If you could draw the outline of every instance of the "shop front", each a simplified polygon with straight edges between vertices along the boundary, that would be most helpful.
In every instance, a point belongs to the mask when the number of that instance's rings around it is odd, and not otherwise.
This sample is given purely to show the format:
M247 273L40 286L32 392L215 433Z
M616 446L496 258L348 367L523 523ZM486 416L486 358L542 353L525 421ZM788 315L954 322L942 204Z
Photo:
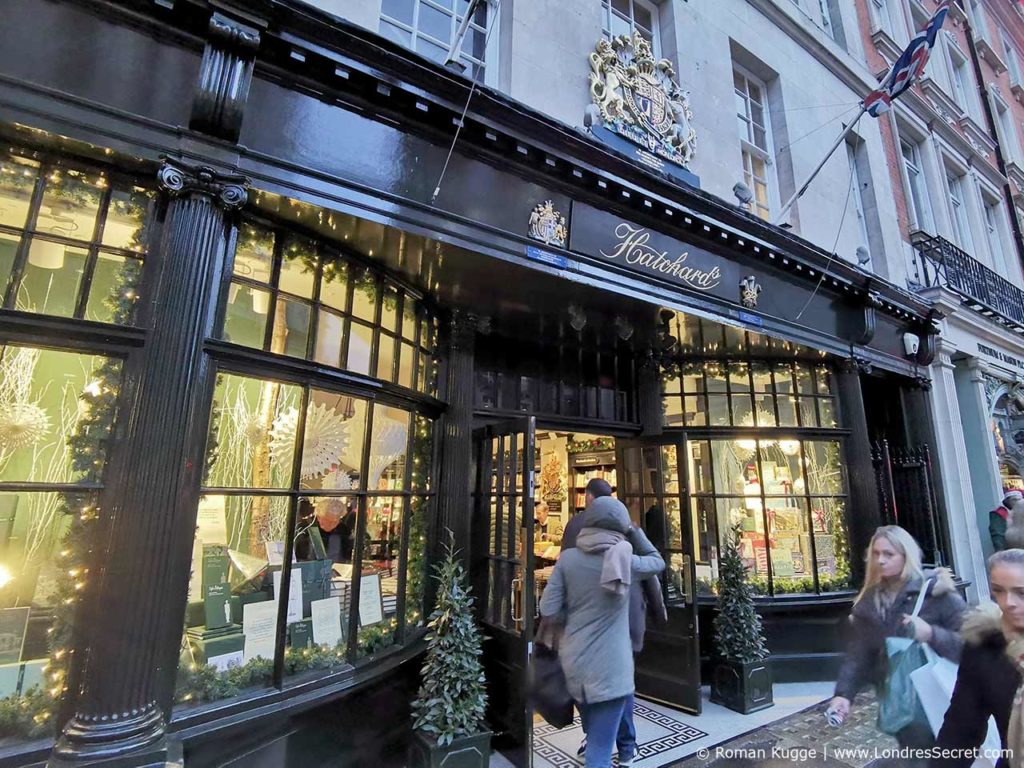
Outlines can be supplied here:
M861 568L860 554L880 519L861 380L870 367L910 390L935 349L929 307L744 212L647 169L484 88L465 111L468 82L369 33L287 3L267 2L243 15L186 2L187 10L53 2L30 14L26 1L0 36L4 153L0 167L0 370L0 512L6 531L0 579L7 654L1 661L3 760L15 766L54 750L54 763L157 764L178 748L195 765L225 764L249 747L310 739L328 702L356 762L397 739L389 725L407 719L430 601L429 564L451 534L469 565L488 642L486 663L497 742L527 763L532 721L523 691L538 598L588 479L605 479L664 554L669 625L652 630L637 669L640 694L697 713L722 543L735 530L765 617L777 680L813 679L829 672ZM76 77L76 57L53 61L41 37L112 40L105 62L120 84L116 105L101 84ZM131 65L145 54L158 71Z

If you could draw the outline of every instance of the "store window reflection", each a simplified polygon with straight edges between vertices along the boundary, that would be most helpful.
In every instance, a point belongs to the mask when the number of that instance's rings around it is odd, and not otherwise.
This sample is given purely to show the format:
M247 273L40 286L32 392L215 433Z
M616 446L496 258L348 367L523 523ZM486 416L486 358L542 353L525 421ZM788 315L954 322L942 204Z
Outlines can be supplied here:
M70 167L20 149L9 148L0 155L0 288L4 289L3 306L21 311L119 324L132 324L154 205L154 193L132 180L83 166Z
M188 613L179 668L177 704L195 705L241 694L247 690L275 684L275 662L283 673L280 684L295 684L350 667L396 644L422 623L426 522L431 501L429 479L433 421L406 409L336 391L223 372L218 376L208 439L206 484L198 512ZM282 619L286 630L279 644L277 628Z
M79 598L94 569L92 549L100 542L98 495L109 450L121 377L121 360L97 356L24 346L0 345L0 716L0 742L50 735L54 710L65 689L74 617Z

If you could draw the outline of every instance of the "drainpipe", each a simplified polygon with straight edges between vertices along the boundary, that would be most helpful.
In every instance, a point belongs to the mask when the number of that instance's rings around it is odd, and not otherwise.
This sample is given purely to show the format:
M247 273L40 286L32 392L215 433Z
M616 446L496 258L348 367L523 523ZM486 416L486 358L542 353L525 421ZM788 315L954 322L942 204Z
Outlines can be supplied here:
M1019 262L1024 268L1024 236L1014 207L1012 190L1008 175L1007 166L1000 141L987 86L983 76L978 52L971 25L970 14L964 11L968 45L971 59L981 96L982 105L989 131L996 144L996 157L998 169L1006 180L1003 186L1004 201L1007 207Z

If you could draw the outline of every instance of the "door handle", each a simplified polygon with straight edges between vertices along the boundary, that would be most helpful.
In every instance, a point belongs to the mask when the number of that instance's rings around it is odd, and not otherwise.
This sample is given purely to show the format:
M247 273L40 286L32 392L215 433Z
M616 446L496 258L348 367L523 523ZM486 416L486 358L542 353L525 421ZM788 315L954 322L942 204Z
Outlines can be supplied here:
M520 615L516 616L515 611L517 594L521 594L521 590L523 582L523 578L514 578L511 583L511 607L512 605L511 617L513 622L522 622L523 618L522 613L522 599L519 600Z

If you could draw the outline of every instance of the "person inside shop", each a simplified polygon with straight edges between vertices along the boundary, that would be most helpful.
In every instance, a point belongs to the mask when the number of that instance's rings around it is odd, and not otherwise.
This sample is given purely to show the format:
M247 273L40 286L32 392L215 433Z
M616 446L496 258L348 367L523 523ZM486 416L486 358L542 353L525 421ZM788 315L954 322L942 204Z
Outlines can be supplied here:
M999 506L989 512L989 531L994 551L998 552L1007 548L1005 537L1011 509L1019 504L1024 503L1024 494L1015 490L1006 493Z
M345 499L326 498L319 500L315 507L315 521L309 521L316 526L324 543L327 557L335 563L351 563L354 546L354 539L357 515L355 504ZM304 499L300 504L311 506Z
M661 573L665 562L640 529L631 524L627 510L622 503L610 496L602 496L593 500L583 513L584 523L575 538L575 546L564 550L557 562L540 601L542 626L563 625L558 647L559 657L566 679L568 690L581 714L587 736L584 758L586 768L609 768L616 743L627 709L631 711L635 689L633 655L629 632L629 593L634 580ZM635 736L631 744L619 744L618 765L625 768L634 764Z
M893 525L879 527L871 539L866 558L867 567L863 588L856 598L850 615L851 635L848 649L840 668L834 696L826 713L832 723L841 724L848 714L857 693L870 685L884 692L888 668L885 639L889 637L910 637L929 646L938 655L955 662L959 659L962 643L959 632L967 605L957 592L950 570L943 568L922 570L920 546L904 528ZM894 734L900 747L922 749L934 747L935 739L928 722L917 719ZM918 607L918 599L923 589L925 597ZM913 760L906 765L918 765Z
M1024 656L1024 549L1006 549L993 554L988 561L989 592L995 601L978 607L964 618L961 634L964 642L956 683L937 741L937 746L947 753L940 753L931 762L931 768L968 768L976 760L971 751L980 747L986 740L989 718L994 718L1003 748L1012 752L1016 761L1001 756L996 768L1011 768L1024 758L1024 712L1021 661Z
M584 497L585 511L596 498L612 496L613 491L611 485L605 480L598 478L593 478L586 483ZM576 539L583 526L584 511L573 516L564 527L561 544L561 551L576 547Z

